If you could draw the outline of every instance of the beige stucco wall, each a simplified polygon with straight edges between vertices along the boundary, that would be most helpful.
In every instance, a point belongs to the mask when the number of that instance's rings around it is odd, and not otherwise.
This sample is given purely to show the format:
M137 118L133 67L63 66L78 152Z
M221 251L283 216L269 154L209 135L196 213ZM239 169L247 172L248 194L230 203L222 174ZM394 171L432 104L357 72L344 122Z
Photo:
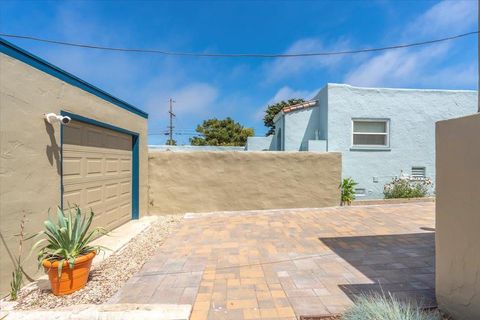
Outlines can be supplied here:
M42 119L43 113L66 111L140 133L140 173L139 177L140 193L139 203L140 215L146 214L148 209L147 196L148 174L147 157L147 120L135 114L123 109L8 56L0 53L0 206L0 230L10 250L17 251L16 240L13 235L19 231L20 218L25 212L28 218L27 232L35 232L41 229L49 208L55 209L60 203L60 128L58 124L51 126ZM12 264L8 256L4 245L0 243L0 293L4 294L9 286L9 282L12 270ZM26 265L27 272L36 273L36 261L34 257Z
M339 186L341 174L341 153L259 152L149 152L149 214L156 214L234 210L315 207L335 206L339 204Z
M436 150L437 182L436 211L436 294L440 308L452 314L454 318L467 320L480 319L480 113L468 117L438 122L436 130Z

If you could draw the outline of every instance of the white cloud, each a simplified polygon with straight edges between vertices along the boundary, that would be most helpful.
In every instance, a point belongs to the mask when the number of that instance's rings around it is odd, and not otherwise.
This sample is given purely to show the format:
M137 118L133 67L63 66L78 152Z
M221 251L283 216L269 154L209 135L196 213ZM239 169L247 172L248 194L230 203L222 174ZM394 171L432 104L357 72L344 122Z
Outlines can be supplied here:
M42 52L41 56L69 72L125 100L130 100L132 93L124 88L130 88L134 83L134 79L140 77L141 69L138 62L138 56L122 53L108 52L97 50L68 47L59 45L42 46ZM84 3L70 3L59 7L56 11L49 28L54 29L60 40L78 43L108 45L114 45L120 43L123 33L111 32L93 17L78 14L84 7Z
M271 82L287 78L288 77L301 75L303 72L322 69L331 68L337 66L345 56L338 55L336 56L325 56L303 57L279 58L265 65L267 81ZM322 42L318 39L312 38L307 38L305 39L301 39L292 44L284 53L286 54L303 53L308 53L329 51L329 47L336 50L342 50L348 48L348 41L341 39L328 47L324 46Z
M218 89L209 84L203 83L194 83L184 87L173 91L173 95L175 98L176 103L175 105L177 114L204 114L208 111L215 107L215 102L219 94Z
M477 6L476 1L457 1L443 1L437 4L432 7L419 17L407 27L405 33L408 35L424 36L425 35L436 35L440 34L449 35L461 32L472 31L477 21Z
M349 84L361 86L405 86L418 85L442 87L448 87L475 86L476 78L470 76L466 78L459 77L452 74L452 70L460 70L464 73L469 74L468 69L452 65L448 58L450 52L455 48L452 42L445 42L440 44L430 45L419 48L411 48L388 51L371 57L354 69L347 73L344 81ZM417 39L425 39L425 36L436 37L452 34L456 32L464 32L475 27L475 14L476 10L475 3L470 1L443 1L434 6L405 27L405 31L401 38L404 42L411 42ZM446 78L441 78L437 75L452 75Z
M360 65L360 66L348 73L345 79L345 83L361 86L393 86L395 87L408 85L414 81L418 82L425 74L429 72L429 63L437 59L444 57L448 50L450 44L444 44L433 47L426 47L420 50L412 50L406 49L390 51L384 53L373 57Z
M304 90L297 90L293 89L288 86L283 86L285 87L280 88L273 97L269 100L267 104L270 104L278 102L284 100L286 100L294 98L302 98L306 100L313 98L318 92L320 90L316 89L312 91Z
M478 80L478 71L476 66L470 65L460 65L442 69L437 72L433 72L425 76L421 79L423 84L427 85L431 83L435 82L439 88L450 88L452 89L457 88L459 89L473 86L471 84L476 84Z
M175 99L174 111L182 121L187 122L182 126L191 127L189 119L214 113L219 94L219 90L211 84L192 79L191 70L181 61L172 57L165 57L127 53L108 52L59 46L45 46L42 55L48 60L108 92L144 110L149 113L150 126L154 132L164 128L168 119L168 99L171 97ZM119 46L132 36L127 30L117 29L124 32L113 32L96 17L77 14L84 5L75 3L67 6L61 6L56 12L53 26L62 40L89 44L93 43L108 46Z
M216 109L217 100L219 95L219 89L210 84L199 82L191 83L186 85L176 84L175 86L169 85L164 85L167 78L162 77L147 85L143 93L146 97L144 106L150 117L152 128L159 126L158 120L166 121L168 117L168 104L169 98L175 99L174 109L174 113L182 119L189 118L190 115L197 116L205 116L213 113Z

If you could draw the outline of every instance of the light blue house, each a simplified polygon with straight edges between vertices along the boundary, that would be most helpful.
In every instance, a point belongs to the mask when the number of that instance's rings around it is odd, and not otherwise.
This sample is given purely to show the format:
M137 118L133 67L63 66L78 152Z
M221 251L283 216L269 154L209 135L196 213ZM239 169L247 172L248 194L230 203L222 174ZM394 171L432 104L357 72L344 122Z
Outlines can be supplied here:
M358 198L382 198L384 185L400 174L415 176L419 178L424 177L435 178L435 122L471 114L477 111L477 91L451 90L369 88L355 87L343 84L327 84L312 100L283 109L274 118L275 134L268 137L253 137L248 140L246 150L251 151L267 150L276 151L285 151L342 152L342 177L351 177L359 183L356 190Z

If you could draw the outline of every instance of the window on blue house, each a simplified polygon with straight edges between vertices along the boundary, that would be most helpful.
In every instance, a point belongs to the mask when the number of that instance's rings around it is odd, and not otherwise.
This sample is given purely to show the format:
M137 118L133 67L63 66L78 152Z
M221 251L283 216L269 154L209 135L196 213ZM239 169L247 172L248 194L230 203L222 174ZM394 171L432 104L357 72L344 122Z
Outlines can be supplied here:
M367 119L354 119L353 124L352 145L356 147L389 147L389 120L381 119L383 120Z

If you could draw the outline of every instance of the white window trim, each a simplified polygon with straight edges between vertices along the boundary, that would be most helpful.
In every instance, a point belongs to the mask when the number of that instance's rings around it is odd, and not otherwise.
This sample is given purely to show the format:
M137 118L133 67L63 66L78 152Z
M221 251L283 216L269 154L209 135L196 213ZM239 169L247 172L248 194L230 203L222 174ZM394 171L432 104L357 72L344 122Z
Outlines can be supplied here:
M351 149L365 149L386 150L390 150L390 119L386 118L352 118L351 123ZM354 122L386 122L386 133L374 133L358 132L354 132ZM386 135L386 145L354 145L354 134L362 134L369 135L367 134L373 135L371 134L380 135Z

